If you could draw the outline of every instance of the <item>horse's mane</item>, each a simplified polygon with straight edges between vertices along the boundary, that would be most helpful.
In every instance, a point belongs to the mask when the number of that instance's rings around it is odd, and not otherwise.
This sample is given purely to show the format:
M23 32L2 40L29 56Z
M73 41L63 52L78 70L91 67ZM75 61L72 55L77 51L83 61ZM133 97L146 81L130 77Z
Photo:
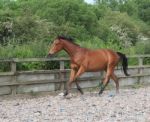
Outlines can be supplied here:
M59 36L58 35L57 39L62 39L73 42L75 40L71 37L67 36L61 36L63 35Z
M64 36L60 35L62 36L57 36L57 39L62 39L72 43L75 45L79 46L79 45L75 43L73 38L68 36Z

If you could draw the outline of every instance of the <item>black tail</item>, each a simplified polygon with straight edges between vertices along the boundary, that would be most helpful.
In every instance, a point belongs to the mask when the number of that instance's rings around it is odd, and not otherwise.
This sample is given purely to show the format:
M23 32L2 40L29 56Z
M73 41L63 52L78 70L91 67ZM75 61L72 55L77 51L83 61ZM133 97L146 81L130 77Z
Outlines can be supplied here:
M124 73L126 76L129 76L128 72L127 74L128 64L128 60L125 54L123 54L119 52L116 53L119 55L122 62L122 65Z

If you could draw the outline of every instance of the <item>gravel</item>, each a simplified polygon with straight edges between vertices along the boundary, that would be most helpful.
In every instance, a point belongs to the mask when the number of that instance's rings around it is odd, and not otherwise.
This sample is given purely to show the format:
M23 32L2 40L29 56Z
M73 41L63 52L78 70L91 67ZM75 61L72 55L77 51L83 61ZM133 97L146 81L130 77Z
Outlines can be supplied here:
M72 94L72 98L71 99L67 99L59 95L47 95L31 97L23 96L9 97L11 96L0 97L0 122L150 122L150 87L144 87L146 88L132 89L122 89L120 90L120 94L115 95L115 91L111 90L110 91L106 91L100 96L99 97L96 91L92 92L87 92L83 95L81 95L77 93Z

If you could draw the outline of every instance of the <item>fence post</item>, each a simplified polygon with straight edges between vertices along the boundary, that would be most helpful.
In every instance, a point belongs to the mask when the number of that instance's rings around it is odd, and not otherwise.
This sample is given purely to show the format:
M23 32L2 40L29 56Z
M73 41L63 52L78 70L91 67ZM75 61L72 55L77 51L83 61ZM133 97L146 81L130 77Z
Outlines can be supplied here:
M60 70L64 70L65 69L64 62L65 61L60 61Z
M60 86L60 90L64 90L65 88L65 82L64 81L65 77L64 68L65 70L65 65L64 61L61 60L60 63L60 77L61 81Z
M11 63L11 72L13 72L13 78L12 82L16 82L16 73L17 69L16 66L16 62L13 60ZM16 86L11 86L12 94L12 95L16 95Z
M142 57L138 57L139 66L143 66L143 58Z
M11 73L12 71L15 75L16 71L16 62L12 61L11 64Z
M143 68L142 69L143 63L143 58L142 57L138 57L138 61L139 65L138 63L139 67L138 70L138 74L142 74ZM141 77L138 77L138 82L140 85L141 81Z

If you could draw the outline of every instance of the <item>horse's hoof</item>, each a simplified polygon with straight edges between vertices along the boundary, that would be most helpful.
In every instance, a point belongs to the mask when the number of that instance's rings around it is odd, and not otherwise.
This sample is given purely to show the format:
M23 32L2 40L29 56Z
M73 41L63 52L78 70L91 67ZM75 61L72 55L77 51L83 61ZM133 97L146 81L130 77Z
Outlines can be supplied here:
M104 92L100 91L99 94L100 95Z
M71 99L73 97L71 96L73 95L69 94L65 96L63 96L67 99Z
M68 95L68 92L66 90L63 94L64 97Z
M101 93L98 94L100 98L102 95L102 93Z
M116 95L114 94L109 94L108 97L114 97Z
M57 95L61 96L64 96L64 93L60 93Z

